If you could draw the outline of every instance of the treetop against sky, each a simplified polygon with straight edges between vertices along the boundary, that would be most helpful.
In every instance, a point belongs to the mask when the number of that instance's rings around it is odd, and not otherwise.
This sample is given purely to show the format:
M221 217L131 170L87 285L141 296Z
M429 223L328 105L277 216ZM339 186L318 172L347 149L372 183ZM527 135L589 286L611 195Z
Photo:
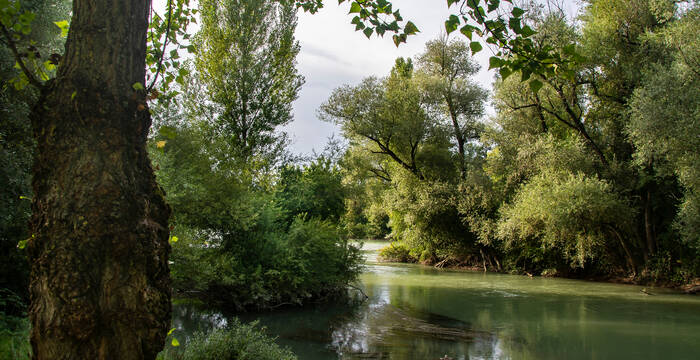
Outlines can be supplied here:
M356 84L363 78L369 76L383 76L388 73L397 57L413 57L424 51L425 43L445 33L445 21L459 10L454 3L449 9L446 1L440 0L421 1L409 0L393 0L394 9L399 9L405 21L411 21L417 26L420 32L409 37L406 43L396 47L389 32L383 37L372 35L369 40L362 31L355 31L356 25L350 23L353 15L348 13L351 6L347 1L339 5L326 1L324 6L315 15L298 9L299 18L295 37L301 43L301 50L297 58L299 71L306 81L297 100L293 104L294 121L283 129L290 134L293 141L291 150L296 153L309 153L314 149L321 150L329 137L340 132L335 125L320 121L317 117L317 110L322 102L327 99L332 90L344 84ZM474 56L481 68L476 77L477 82L487 89L491 88L495 71L489 71L489 57L494 55L491 49L486 48ZM574 16L578 9L577 0L564 0L562 8L570 16ZM154 8L162 14L166 8L167 0L154 0ZM456 30L450 37L467 40ZM190 28L193 32L199 29L196 24ZM486 114L493 114L490 108Z

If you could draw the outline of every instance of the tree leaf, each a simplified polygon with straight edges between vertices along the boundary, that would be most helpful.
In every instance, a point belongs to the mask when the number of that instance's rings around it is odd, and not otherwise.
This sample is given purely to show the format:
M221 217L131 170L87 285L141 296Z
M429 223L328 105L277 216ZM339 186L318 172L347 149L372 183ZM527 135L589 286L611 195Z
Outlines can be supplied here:
M529 83L529 86L531 90L535 93L536 93L542 88L543 84L542 82L536 79L532 79Z
M499 69L499 73L502 79L504 80L513 73L511 69L507 67L502 65Z
M405 24L404 29L404 33L406 33L408 35L412 35L417 33L421 31L416 27L414 23L410 21L409 21Z
M483 47L482 46L478 41L472 41L469 45L473 55L474 54L475 54L482 50Z
M65 20L56 22L53 23L61 29L61 37L66 37L68 33L69 27L69 22Z
M446 31L448 34L456 30L460 22L459 18L455 15L450 15L449 19L445 21L445 27Z
M493 56L489 58L489 70L490 70L494 68L500 68L503 64L503 60L500 58L496 56Z
M361 11L361 7L357 2L353 2L351 5L349 12L350 13L360 13Z

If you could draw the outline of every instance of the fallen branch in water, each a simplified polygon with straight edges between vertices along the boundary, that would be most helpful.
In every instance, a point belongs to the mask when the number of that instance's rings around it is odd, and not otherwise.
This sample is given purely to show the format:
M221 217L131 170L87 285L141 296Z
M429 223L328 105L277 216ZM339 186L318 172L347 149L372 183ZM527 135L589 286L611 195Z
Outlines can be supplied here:
M363 290L360 288L351 284L347 284L347 286L352 288L358 291L364 296L365 300L370 298L369 297L369 296L365 294Z

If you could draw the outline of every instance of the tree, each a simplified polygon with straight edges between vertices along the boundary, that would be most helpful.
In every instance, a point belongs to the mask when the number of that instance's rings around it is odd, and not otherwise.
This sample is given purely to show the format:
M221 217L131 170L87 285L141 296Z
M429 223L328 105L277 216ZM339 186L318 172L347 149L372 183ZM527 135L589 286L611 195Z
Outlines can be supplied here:
M697 95L700 91L700 74L698 70L700 63L700 8L696 7L689 10L674 24L647 39L647 45L664 49L664 53L670 55L668 60L650 65L643 73L642 84L634 92L630 100L631 119L626 129L637 150L635 155L637 162L643 166L654 164L656 173L661 176L676 176L684 188L683 201L680 206L676 220L676 226L684 240L696 250L700 250L700 169L697 165L700 161L700 140L697 134L700 123L700 99Z
M421 104L421 94L413 78L413 66L410 59L398 58L390 76L385 79L370 77L365 79L358 86L345 86L334 90L329 99L321 105L320 116L327 121L333 121L340 125L345 137L366 148L367 152L380 154L421 179L425 178L421 168L420 153L423 145L429 137L439 137L445 134L436 129L432 120L427 115ZM382 171L380 165L374 168L375 174Z
M29 83L41 89L41 94L30 116L36 147L32 184L33 188L31 230L32 235L27 245L31 264L30 297L31 340L35 359L103 358L152 359L162 349L170 318L170 287L168 265L169 209L155 180L145 146L151 120L144 92L149 0L130 0L119 2L74 0L65 53L60 60L55 79L44 82L28 67L16 47L33 16L16 11L12 14L3 6L3 33ZM22 26L9 28L15 18Z
M478 121L484 111L484 102L487 96L487 92L469 79L478 72L479 66L471 60L467 45L461 41L449 41L446 35L441 37L426 44L426 50L418 57L419 71L424 75L423 86L429 105L436 107L437 116L442 117L446 116L452 128L453 137L457 144L460 174L463 179L466 175L467 153L466 147L469 141L477 140L481 134L482 125Z
M281 2L249 0L230 1L208 0L200 2L202 18L202 28L196 37L198 46L196 66L215 109L216 118L211 121L212 136L221 136L227 139L229 154L245 162L256 156L271 159L277 157L287 139L276 129L292 120L291 107L304 80L296 71L296 57L300 48L294 37L296 22L296 10L291 2Z

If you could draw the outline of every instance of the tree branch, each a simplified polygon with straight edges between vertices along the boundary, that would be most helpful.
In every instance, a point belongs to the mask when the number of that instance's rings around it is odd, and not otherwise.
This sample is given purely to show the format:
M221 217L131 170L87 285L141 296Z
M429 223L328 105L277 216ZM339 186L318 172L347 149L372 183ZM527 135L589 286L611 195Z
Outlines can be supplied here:
M29 83L33 85L39 89L43 88L43 84L39 80L35 78L22 59L16 46L16 44L8 30L4 25L0 25L0 29L3 35L7 40L7 44L20 68L27 78Z
M171 26L172 12L172 0L168 0L168 16L166 29L164 43L163 41L163 46L158 64L156 73L152 82L147 88L146 93L150 92L154 86L162 69L162 65L164 58L165 51L168 43Z

